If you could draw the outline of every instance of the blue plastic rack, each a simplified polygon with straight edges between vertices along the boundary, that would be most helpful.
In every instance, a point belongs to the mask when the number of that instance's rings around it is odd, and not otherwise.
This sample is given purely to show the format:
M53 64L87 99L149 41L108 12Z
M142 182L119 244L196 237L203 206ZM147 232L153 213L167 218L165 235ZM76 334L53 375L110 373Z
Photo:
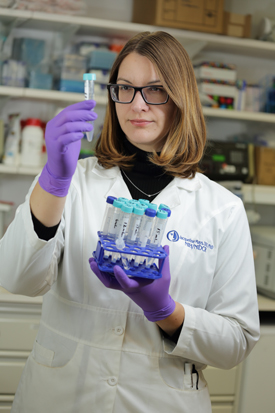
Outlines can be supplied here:
M126 274L132 277L137 277L151 279L157 279L162 277L162 273L161 273L164 262L164 260L161 263L159 268L154 264L149 267L151 268L146 268L145 264L140 264L139 267L130 266L130 269L126 270L123 266L121 259L120 259L115 263L111 263L111 257L107 258L104 258L104 250L110 251L110 255L113 253L120 253L124 255L126 254L130 256L137 255L146 258L163 259L167 256L166 252L164 250L161 246L156 248L152 248L148 246L144 248L133 245L125 244L125 249L118 249L113 238L107 236L103 236L102 232L99 231L98 234L99 239L96 250L92 253L97 263L100 270L109 273L113 273L113 266L118 265L124 270ZM132 264L134 263L134 260L131 260Z

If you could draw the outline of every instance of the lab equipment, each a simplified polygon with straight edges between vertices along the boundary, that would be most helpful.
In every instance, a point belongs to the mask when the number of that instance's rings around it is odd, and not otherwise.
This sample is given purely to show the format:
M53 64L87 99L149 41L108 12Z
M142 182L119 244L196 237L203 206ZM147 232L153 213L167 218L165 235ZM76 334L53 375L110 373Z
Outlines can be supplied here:
M154 262L157 259L161 259L167 256L164 249L160 245L161 239L151 247L148 242L154 222L156 221L157 205L153 204L154 209L150 208L151 203L137 200L131 200L121 197L117 199L114 197L107 197L106 208L101 228L103 229L98 232L99 239L96 251L92 252L100 270L105 272L114 273L114 266L119 265L125 271L128 276L135 276L145 278L155 279L162 276L161 272L163 261L160 261L159 269ZM169 213L169 216L171 212L169 208L168 211L158 211L158 219L165 217L166 222ZM146 267L146 260L151 264ZM165 228L163 224L163 229L163 233Z
M143 248L145 247L147 243L150 236L153 223L153 221L156 215L156 211L153 209L147 208L142 219L140 229L138 236L137 245L142 247ZM134 263L134 266L138 266L145 261L143 256L136 256Z
M112 215L113 215L113 203L117 198L112 196L108 196L106 202L106 206L104 215L102 223L101 232L102 230L103 235L107 235Z
M96 79L96 75L93 73L85 73L84 75L83 73L85 101L86 100L93 100L94 98L94 82ZM87 139L90 143L91 142L93 138L94 132L94 127L91 131L87 132L86 131ZM94 121L89 122L94 125Z
M152 248L156 248L160 246L166 226L168 218L168 214L167 212L163 210L158 210L156 216L156 220L155 218L153 229L152 227L151 235L149 240L149 244ZM146 267L150 267L153 263L154 260L152 258L148 258L146 262Z
M251 225L250 227L253 249L255 257L255 263L256 283L258 292L275 300L275 227L269 226L255 225L257 226Z
M124 203L121 208L121 210L120 223L118 232L115 243L118 249L122 249L122 251L125 247L125 243L124 240L128 233L129 222L130 220L133 209L133 206L129 204ZM127 254L126 255L122 253L120 254L116 253L112 255L112 262L114 263L120 259L121 257L123 265L123 266L127 268L129 267Z

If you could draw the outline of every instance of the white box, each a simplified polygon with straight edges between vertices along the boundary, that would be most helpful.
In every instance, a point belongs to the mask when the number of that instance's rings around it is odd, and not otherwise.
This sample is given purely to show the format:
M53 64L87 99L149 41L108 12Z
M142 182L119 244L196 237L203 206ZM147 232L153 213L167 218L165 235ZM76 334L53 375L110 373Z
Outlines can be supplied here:
M237 77L237 73L236 70L223 68L219 68L204 66L199 66L194 68L195 75L198 80L204 79L217 80L222 80L230 82L235 82Z

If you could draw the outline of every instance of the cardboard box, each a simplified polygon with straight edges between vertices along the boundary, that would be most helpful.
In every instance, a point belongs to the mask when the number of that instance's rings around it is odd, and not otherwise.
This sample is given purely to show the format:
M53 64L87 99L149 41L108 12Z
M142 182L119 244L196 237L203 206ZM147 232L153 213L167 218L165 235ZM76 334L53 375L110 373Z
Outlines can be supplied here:
M244 38L250 38L251 30L251 15L243 15L227 12L225 10L224 15L224 27L223 34L230 36Z
M255 160L256 172L257 184L262 185L275 185L275 149L268 147L255 147Z
M216 33L223 33L223 11L224 0L134 0L133 7L133 16L132 21L138 23L184 29L203 32Z

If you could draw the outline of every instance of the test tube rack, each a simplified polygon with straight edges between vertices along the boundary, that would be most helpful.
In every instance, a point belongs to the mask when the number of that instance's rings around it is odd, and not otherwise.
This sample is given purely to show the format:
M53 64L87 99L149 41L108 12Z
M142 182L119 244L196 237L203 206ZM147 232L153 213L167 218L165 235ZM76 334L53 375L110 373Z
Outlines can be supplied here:
M118 249L113 238L104 235L99 230L98 235L99 238L96 250L93 252L93 256L97 263L100 270L104 272L113 273L113 269L115 265L119 265L125 272L128 276L152 279L157 279L162 277L162 269L164 262L164 258L168 255L162 247L152 248L148 246L144 248L134 245L125 244L125 249ZM112 263L111 257L107 258L104 257L104 250L110 251L110 256L115 253L119 253L130 257L133 256L141 256L145 258L163 259L159 267L159 269L155 263L149 267L151 268L146 268L145 264L140 264L137 268L132 265L135 260L131 260L129 269L124 269L121 257L116 263Z

